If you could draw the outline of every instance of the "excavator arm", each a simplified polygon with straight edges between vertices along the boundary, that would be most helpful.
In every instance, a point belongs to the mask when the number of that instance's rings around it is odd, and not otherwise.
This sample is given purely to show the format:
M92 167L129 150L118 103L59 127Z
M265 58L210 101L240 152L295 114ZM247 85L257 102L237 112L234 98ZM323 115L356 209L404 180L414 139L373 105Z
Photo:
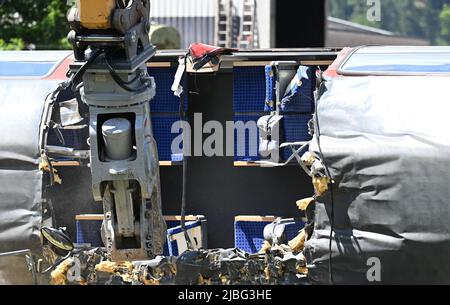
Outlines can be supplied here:
M92 176L93 195L96 200L103 202L104 218L102 229L102 236L111 259L116 261L148 259L162 253L166 227L161 210L161 198L157 147L152 132L149 102L155 96L155 83L153 78L148 75L146 63L155 53L155 47L151 45L149 40L150 22L150 0L145 0L78 0L75 7L71 8L68 14L68 20L72 29L68 36L73 48L76 62L70 67L75 90L79 90L83 102L89 106L90 124L90 165Z

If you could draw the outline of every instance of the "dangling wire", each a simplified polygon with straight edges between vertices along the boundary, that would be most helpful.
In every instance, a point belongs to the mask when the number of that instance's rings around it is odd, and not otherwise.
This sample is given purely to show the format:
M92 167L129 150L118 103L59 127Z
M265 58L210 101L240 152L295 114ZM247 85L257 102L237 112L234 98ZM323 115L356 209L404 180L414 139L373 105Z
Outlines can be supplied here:
M182 133L183 141L183 161L182 172L183 170L182 179L182 191L181 214L181 221L180 225L185 237L188 249L193 249L192 242L188 233L185 226L185 216L187 197L187 157L184 152L187 144L186 137L186 130L183 129L183 135ZM179 112L180 119L182 122L186 121L186 117L184 107L184 102L185 96L184 91L180 97ZM187 55L186 53L185 58L185 67L186 65Z
M65 260L69 258L72 253L73 252L69 252L67 255L59 259L51 265L46 269L43 271L39 273L44 274L46 274L47 273L56 267Z
M148 87L148 83L144 83L142 86L137 88L133 88L128 85L130 85L141 79L142 81L142 76L141 74L137 74L133 79L129 81L125 81L119 76L110 63L108 58L105 54L104 58L105 62L110 74L113 79L120 87L126 91L131 92L141 92L145 91Z
M72 92L76 92L77 88L80 83L82 83L82 78L84 74L87 70L90 65L102 54L104 53L104 49L97 49L90 57L81 67L77 72L75 72L69 80L69 87L70 85Z

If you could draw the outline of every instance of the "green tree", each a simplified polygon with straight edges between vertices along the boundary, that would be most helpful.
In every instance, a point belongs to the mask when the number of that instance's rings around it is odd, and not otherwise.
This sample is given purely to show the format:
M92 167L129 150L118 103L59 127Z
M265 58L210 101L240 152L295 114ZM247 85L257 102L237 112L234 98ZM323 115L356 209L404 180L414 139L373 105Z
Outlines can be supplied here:
M428 8L425 13L425 23L428 25L425 30L425 35L429 39L431 44L435 44L439 43L440 37L440 24L439 15L444 5L444 0L427 0L427 6Z
M0 6L0 39L4 40L4 45L17 45L17 39L21 39L24 43L22 47L32 44L38 49L59 49L67 46L63 41L69 31L68 24L66 20L66 12L68 8L66 1L62 0L4 0Z
M329 12L331 16L342 19L347 20L351 16L353 8L350 6L347 0L330 0L328 1L329 7Z
M14 50L20 50L24 49L25 45L25 44L22 39L18 38L13 38L7 43L2 39L0 39L0 50L5 50L9 51Z
M439 17L441 28L440 36L441 42L442 44L446 43L450 43L450 6L446 4L445 4L443 9L440 14Z
M369 22L366 17L367 7L368 9L367 0L329 0L329 11L331 16L374 27L394 32L400 35L428 39L431 44L450 44L450 26L448 14L450 0L381 0L381 22Z

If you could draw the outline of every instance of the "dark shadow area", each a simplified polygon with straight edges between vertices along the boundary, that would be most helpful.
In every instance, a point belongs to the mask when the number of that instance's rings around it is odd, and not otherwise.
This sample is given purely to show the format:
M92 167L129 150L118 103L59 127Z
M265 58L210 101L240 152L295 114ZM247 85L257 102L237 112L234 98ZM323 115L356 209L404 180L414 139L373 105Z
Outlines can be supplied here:
M302 1L285 1L277 0L275 4L276 23L275 28L276 35L275 48L284 48L321 47L325 46L326 28L327 17L326 0Z

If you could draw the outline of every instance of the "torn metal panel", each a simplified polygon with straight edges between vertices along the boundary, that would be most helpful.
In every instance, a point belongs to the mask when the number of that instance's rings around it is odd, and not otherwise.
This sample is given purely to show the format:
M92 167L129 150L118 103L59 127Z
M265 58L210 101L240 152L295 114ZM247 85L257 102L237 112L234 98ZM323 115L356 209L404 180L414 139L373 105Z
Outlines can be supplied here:
M325 83L326 90L319 100L315 117L316 133L309 150L323 158L334 181L332 188L326 191L317 199L315 214L315 228L312 238L306 243L305 254L308 261L310 280L319 283L329 283L330 273L335 284L368 284L369 258L378 258L381 264L381 284L398 283L450 283L448 258L450 254L450 161L450 121L448 117L450 106L442 89L450 84L449 77L380 77L341 77ZM334 235L330 251L330 221L334 212Z

